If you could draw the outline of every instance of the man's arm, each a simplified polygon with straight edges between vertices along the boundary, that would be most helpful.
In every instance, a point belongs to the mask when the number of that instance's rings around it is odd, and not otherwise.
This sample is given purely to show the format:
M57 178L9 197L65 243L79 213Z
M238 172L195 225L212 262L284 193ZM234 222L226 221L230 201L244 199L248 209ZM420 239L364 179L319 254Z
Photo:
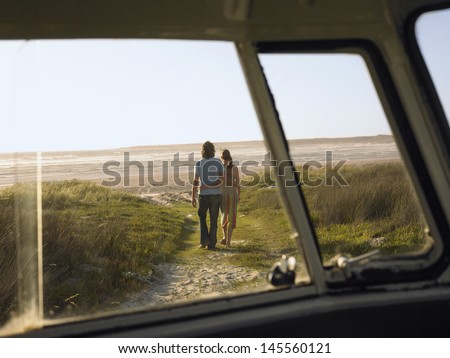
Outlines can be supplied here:
M192 192L192 196L191 203L194 208L197 206L197 201L196 196L197 198L197 192L199 185L199 175L195 175L193 183Z

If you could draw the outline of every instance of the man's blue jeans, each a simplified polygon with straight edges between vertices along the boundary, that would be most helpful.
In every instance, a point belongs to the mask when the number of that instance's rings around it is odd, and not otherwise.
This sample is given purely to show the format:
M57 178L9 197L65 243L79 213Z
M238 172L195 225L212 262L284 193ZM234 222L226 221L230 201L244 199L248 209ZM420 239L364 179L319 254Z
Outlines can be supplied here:
M217 241L217 224L219 209L221 200L220 193L215 195L199 195L199 203L198 214L200 221L200 241L201 245L206 246L211 250L215 249ZM210 227L208 231L208 228L206 218L208 210L209 211L210 223Z

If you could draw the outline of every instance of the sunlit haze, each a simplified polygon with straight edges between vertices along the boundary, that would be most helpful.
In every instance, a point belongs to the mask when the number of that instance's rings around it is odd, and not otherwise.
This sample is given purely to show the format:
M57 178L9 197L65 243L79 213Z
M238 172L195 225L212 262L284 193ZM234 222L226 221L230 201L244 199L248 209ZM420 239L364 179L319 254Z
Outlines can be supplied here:
M165 40L43 40L39 41L0 41L0 86L2 130L0 152L84 150L181 143L200 143L207 139L218 142L261 140L262 136L233 43ZM288 138L346 137L385 134L390 133L385 117L363 60L358 55L261 55L261 61L270 85ZM443 45L450 36L449 11L434 22L425 17L419 21L418 36L434 75L439 73L441 97L448 114L450 110L449 63L448 50Z

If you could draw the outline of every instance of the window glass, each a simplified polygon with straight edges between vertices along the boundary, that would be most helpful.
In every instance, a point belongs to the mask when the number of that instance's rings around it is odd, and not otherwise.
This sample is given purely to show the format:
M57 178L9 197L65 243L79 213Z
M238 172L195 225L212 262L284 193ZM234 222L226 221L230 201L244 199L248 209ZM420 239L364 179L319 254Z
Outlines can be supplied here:
M450 117L450 70L448 65L450 62L450 55L448 45L448 41L450 34L450 9L426 13L420 16L416 24L416 34L419 46L421 50L427 66L429 70L448 121Z
M275 99L281 122L288 140L290 153L299 173L308 208L316 231L323 260L327 262L337 255L355 256L376 250L383 254L394 254L415 251L424 246L424 226L418 205L396 145L364 62L359 55L341 54L261 54L260 59Z
M0 43L0 93L5 102L0 108L3 134L0 144L0 268L2 272L0 288L0 325L20 314L23 301L34 292L31 282L39 282L31 264L23 265L23 258L36 257L35 231L42 233L43 281L43 316L47 319L59 318L183 302L210 297L267 289L266 275L283 254L296 257L299 281L308 277L292 237L287 217L270 176L265 176L263 163L268 155L233 45L225 43L182 41L114 40L73 40L68 41L13 41ZM228 220L222 220L221 201L209 202L218 217L216 251L202 249L198 211L208 205L197 197L197 209L191 206L191 197L195 163L202 159L202 144L208 140L215 144L215 157L219 163L223 149L229 149L235 168L226 168L224 177L233 183L223 211L229 214ZM21 256L16 254L17 237L31 241L35 248ZM17 280L17 268L30 273L28 284ZM221 244L225 222L231 245ZM240 196L237 190L236 171L241 181ZM22 294L18 285L27 287L26 295ZM209 212L206 221L210 229L210 216ZM41 200L42 212L37 209Z

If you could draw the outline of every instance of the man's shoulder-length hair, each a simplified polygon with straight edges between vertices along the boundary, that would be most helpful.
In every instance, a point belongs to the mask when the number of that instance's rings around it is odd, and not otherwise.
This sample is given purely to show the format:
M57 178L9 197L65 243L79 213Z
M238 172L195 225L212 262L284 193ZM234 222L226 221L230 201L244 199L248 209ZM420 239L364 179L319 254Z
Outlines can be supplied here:
M209 159L209 158L213 158L215 155L215 147L213 143L209 141L205 141L207 142L203 143L201 152L202 158Z

